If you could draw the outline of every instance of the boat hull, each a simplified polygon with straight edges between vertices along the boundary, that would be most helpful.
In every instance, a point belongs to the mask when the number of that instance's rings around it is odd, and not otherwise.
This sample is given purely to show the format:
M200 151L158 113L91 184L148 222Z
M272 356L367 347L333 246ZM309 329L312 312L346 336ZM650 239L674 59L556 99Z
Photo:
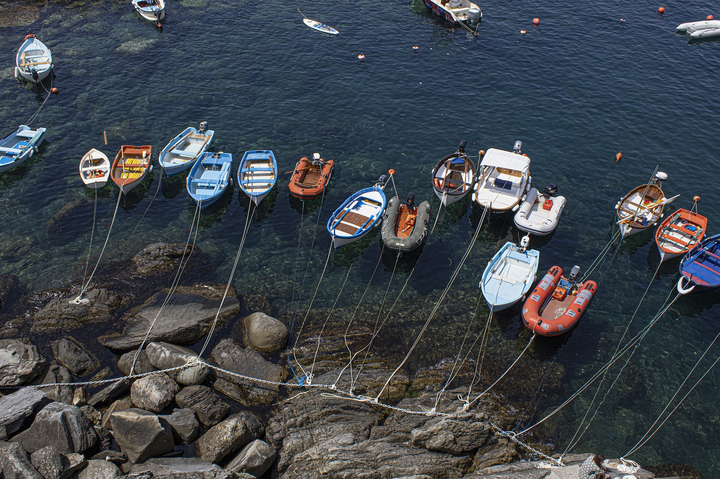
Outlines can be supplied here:
M655 242L661 257L661 261L678 257L683 255L693 248L696 244L704 239L707 227L707 218L692 211L684 209L678 209L664 220L658 228L655 234Z
M679 266L681 277L678 283L678 290L681 294L685 294L691 291L698 292L708 291L720 287L720 235L716 235L706 239L697 245L684 256Z
M458 151L450 155L447 155L438 162L432 172L432 182L433 190L444 206L448 206L462 199L471 191L477 175L477 170L473 161L463 152Z
M41 128L33 129L26 125L20 125L18 129L8 135L0 141L0 173L3 173L16 167L22 164L36 152L46 133L46 128Z
M159 156L159 163L169 178L191 168L202 155L207 151L211 144L214 136L214 131L210 130L200 133L194 128L188 127L182 132L170 141L161 152Z
M274 153L270 150L251 150L245 152L239 166L237 173L238 184L242 190L257 206L267 195L274 186L277 180L277 163Z
M468 0L461 0L459 7L452 7L450 1L446 2L438 0L423 0L424 5L432 11L436 15L443 18L449 22L455 24L459 23L468 24L474 22L479 22L482 17L482 12L478 5Z
M328 221L327 228L332 237L333 243L335 249L358 240L364 236L380 221L387 203L386 197L382 189L376 185L356 192L343 202L335 211Z
M513 219L515 224L520 230L533 234L543 236L552 233L557 227L561 215L564 209L566 202L566 198L562 196L551 197L541 193L535 188L530 188L526 197L521 204Z
M120 189L122 193L126 194L142 182L151 168L151 163L152 147L149 145L136 146L128 145L122 145L111 166L110 177L113 181Z
M415 250L422 245L426 238L428 233L431 207L429 201L424 201L409 214L403 214L401 202L397 196L389 200L388 204L383 217L381 236L382 240L386 247L392 250L400 252L407 252Z
M52 71L53 65L52 55L50 49L34 36L31 34L26 36L24 42L19 49L16 55L16 72L24 79L32 83L39 83L46 79Z
M525 199L531 184L531 178L529 170L530 160L527 156L519 153L490 148L484 155L481 164L481 173L474 187L472 198L473 202L486 209L491 219L501 216L514 211L518 211L521 202Z
M201 157L193 166L186 180L186 186L189 194L202 210L207 208L216 202L225 192L230 182L232 163L232 155L228 153L212 153L206 152Z
M79 173L84 185L92 189L98 189L104 187L109 179L110 163L108 158L105 154L98 150L93 148L86 153L82 158L79 164Z
M488 263L483 273L480 283L481 290L490 309L494 312L506 309L521 301L530 289L535 280L539 261L539 252L535 250L523 250L509 241L498 251Z
M317 198L322 194L329 183L333 173L335 164L334 160L322 160L320 165L313 164L313 162L306 157L302 157L298 162L293 172L289 185L290 194L295 197L301 199L312 199Z

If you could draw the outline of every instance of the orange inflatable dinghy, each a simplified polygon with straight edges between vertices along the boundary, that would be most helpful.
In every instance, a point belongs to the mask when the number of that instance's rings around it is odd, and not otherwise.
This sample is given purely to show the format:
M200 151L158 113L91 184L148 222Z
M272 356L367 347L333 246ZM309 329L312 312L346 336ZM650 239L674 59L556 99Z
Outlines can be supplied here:
M302 157L298 162L294 170L289 186L290 195L300 199L312 199L320 196L329 182L333 172L335 163L333 160L325 160L321 159L319 153L315 153L312 161L306 157Z

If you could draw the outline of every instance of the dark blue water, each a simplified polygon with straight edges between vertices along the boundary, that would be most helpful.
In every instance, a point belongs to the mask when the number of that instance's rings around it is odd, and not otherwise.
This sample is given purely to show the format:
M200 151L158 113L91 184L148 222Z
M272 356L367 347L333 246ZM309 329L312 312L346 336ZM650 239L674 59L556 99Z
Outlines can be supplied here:
M541 252L541 268L590 264L610 238L616 201L629 190L647 181L656 165L669 174L665 193L682 195L674 205L689 208L693 195L701 195L700 212L709 217L711 233L720 219L720 193L714 181L720 162L716 108L720 42L693 44L673 32L678 23L704 19L714 4L671 5L661 18L654 2L627 3L603 0L585 5L497 2L483 6L485 17L477 37L447 26L407 2L304 2L302 13L336 27L341 34L333 38L305 28L295 6L279 2L191 0L171 3L162 33L136 17L127 2L34 4L40 19L28 26L0 28L4 67L0 72L0 116L5 132L28 120L44 97L12 77L13 57L25 34L33 32L53 50L59 95L48 100L33 125L49 128L41 154L0 178L0 272L15 274L32 291L64 286L82 279L92 223L92 208L85 207L50 229L47 222L66 204L84 198L92 205L94 193L83 188L77 173L78 160L92 146L113 157L121 144L152 144L156 153L178 132L205 119L216 132L214 149L233 153L237 162L245 149L273 148L282 171L291 170L299 157L318 152L337 161L335 176L322 208L314 203L305 211L288 197L286 174L262 204L249 232L235 284L238 292L268 295L278 315L292 308L293 281L304 266L318 212L321 224L305 285L306 303L320 276L330 241L323 226L332 210L351 194L394 167L399 193L414 191L418 200L433 199L433 219L438 205L429 184L431 167L466 138L470 154L492 147L508 149L521 138L536 187L555 182L569 201L559 228L549 240L532 240ZM609 457L624 454L647 430L717 331L718 294L681 298L640 345L622 380L575 451L599 451ZM532 349L542 361L561 363L567 371L562 398L539 404L539 418L585 382L610 357L659 261L649 233L631 237L610 255L598 272L599 292L578 328L565 340L547 345L538 339ZM158 168L150 180L122 200L104 261L125 259L150 242L185 242L195 208L184 189L184 176L163 181ZM718 477L720 414L716 406L717 373L712 372L654 438L632 458L642 463L690 462L709 477ZM422 324L467 246L481 214L464 201L443 213L402 298L407 303L422 301L428 305L422 317L396 317L388 328L400 335L406 326ZM485 229L455 285L454 298L467 301L468 318L436 318L432 341L447 349L413 361L426 366L430 356L453 356L474 308L480 272L504 239L519 239L510 218ZM236 191L203 214L197 245L214 258L216 282L226 282L247 214L247 201ZM337 251L330 263L315 307L330 307L350 266L354 265L338 305L356 305L381 252L377 236ZM661 268L629 332L633 335L649 322L677 281L676 262ZM561 451L572 436L592 396L587 393L566 408L552 426ZM518 352L530 340L515 309L499 317L494 333L517 343ZM96 247L109 227L118 192L109 186L99 192ZM385 260L364 300L380 303L392 273L394 260ZM410 266L395 274L390 291L398 293ZM298 234L304 250L297 269ZM538 29L531 26L533 16L542 19Z

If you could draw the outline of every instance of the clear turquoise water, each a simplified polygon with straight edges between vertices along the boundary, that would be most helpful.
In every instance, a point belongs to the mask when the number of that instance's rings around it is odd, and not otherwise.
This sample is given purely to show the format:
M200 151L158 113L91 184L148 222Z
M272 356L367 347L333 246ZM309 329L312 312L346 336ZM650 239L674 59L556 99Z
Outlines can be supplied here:
M86 206L51 230L46 224L64 205L84 197L92 204L94 193L83 189L76 170L79 159L92 146L114 155L121 144L152 144L156 153L180 130L206 119L216 132L215 148L239 157L246 149L273 148L282 171L291 170L298 158L318 151L338 164L324 207L302 218L287 192L287 175L264 202L250 230L235 284L239 292L267 294L279 315L289 310L299 237L308 246L317 212L323 226L330 212L350 194L394 167L400 196L412 189L418 200L431 199L430 170L464 138L470 152L493 147L510 149L515 139L522 139L537 187L554 181L569 201L557 232L548 240L532 242L541 252L541 267L589 265L609 239L617 199L646 180L657 164L670 175L665 192L682 195L675 205L689 208L692 195L702 195L700 211L710 218L710 232L720 215L720 193L713 181L720 162L715 103L720 42L691 44L673 32L677 24L704 18L711 10L712 2L672 6L659 18L656 3L597 2L573 7L501 1L484 7L485 18L478 37L445 25L407 2L360 3L347 1L302 3L303 13L336 27L342 34L332 38L305 28L295 6L269 2L198 1L172 3L162 33L136 18L127 2L38 4L40 20L27 27L0 28L0 51L5 52L0 78L0 116L6 132L28 119L42 98L12 77L13 56L24 35L32 31L53 50L60 95L49 100L33 125L48 127L47 142L38 156L0 178L0 272L15 274L32 291L64 286L82 277L92 221L92 207ZM576 452L595 450L611 457L625 453L643 435L716 332L718 294L682 298L648 335ZM607 361L656 268L658 257L648 232L628 239L600 270L600 291L577 329L561 342L536 341L532 352L543 361L561 363L566 369L564 396L540 403L538 416L556 406ZM194 210L180 177L170 182L156 171L151 180L122 201L105 260L125 259L150 242L185 242ZM642 463L690 462L709 477L718 477L720 416L715 401L718 376L713 371L648 444L632 457ZM443 213L431 242L424 249L403 300L434 302L466 248L480 215L465 202ZM216 263L214 281L226 282L248 210L237 190L203 215L198 244ZM356 304L381 253L377 236L338 251L331 262L316 307L331 306L349 265L354 265L339 305ZM519 238L509 218L484 230L454 289L473 312L481 270L504 238ZM676 282L676 262L662 267L630 330L632 335L649 321ZM436 318L431 342L441 349L413 360L425 366L436 356L452 356L468 318ZM587 393L553 424L560 449L565 447L590 399ZM522 349L529 339L516 309L499 316L496 332ZM97 244L108 230L118 191L109 187L99 191ZM320 275L330 240L321 227L304 289L312 291ZM384 260L365 301L381 302L395 262ZM393 338L425 320L424 316L395 318ZM390 288L396 294L409 268L403 268ZM535 16L542 18L538 29L530 24Z

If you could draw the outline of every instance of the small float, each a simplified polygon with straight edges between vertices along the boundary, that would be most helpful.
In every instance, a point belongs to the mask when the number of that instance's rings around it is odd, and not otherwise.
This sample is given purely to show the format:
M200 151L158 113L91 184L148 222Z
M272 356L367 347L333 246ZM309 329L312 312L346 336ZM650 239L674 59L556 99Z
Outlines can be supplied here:
M466 141L462 140L455 153L446 156L440 160L432 171L433 183L433 190L444 206L448 206L463 198L470 192L475 180L477 172L475 164L465 153Z
M427 236L431 208L429 201L424 201L418 206L414 206L414 193L409 193L403 205L397 196L393 197L389 202L383 218L381 233L382 240L387 248L400 252L407 252L415 250L422 245Z
M17 129L5 137L0 142L0 174L18 166L33 155L38 149L38 145L43 141L46 130L45 128L40 128L34 129L26 125L20 125Z
M159 156L159 164L165 171L169 178L170 177L192 167L195 163L207 150L211 144L215 131L207 129L207 122L202 121L197 129L189 127L172 139L163 149Z
M186 180L186 184L188 192L192 198L196 201L201 209L205 209L217 201L224 193L230 181L232 162L232 154L220 152L205 152L193 166Z
M85 186L94 189L102 188L107 182L109 178L110 162L107 156L102 152L93 148L86 153L81 159L79 165L79 174Z
M706 232L708 219L697 213L697 204L700 198L695 196L693 210L679 209L665 219L658 228L655 235L655 241L661 256L661 262L683 255L693 248L696 244L704 239Z
M597 283L589 280L582 283L577 282L576 278L580 271L578 266L573 267L568 278L563 277L563 269L558 266L553 266L542 279L532 292L523 307L522 316L525 326L535 333L545 336L556 336L567 332L576 326L597 290Z
M157 23L165 17L165 4L164 0L132 0L132 4L136 12L144 19L153 23Z
M484 270L480 284L482 292L491 310L495 312L507 309L522 299L530 289L536 278L540 253L536 250L526 250L529 243L529 235L522 238L520 246L508 241L493 257Z
M52 54L49 48L32 34L26 35L23 43L18 50L16 57L16 61L15 76L19 75L26 80L33 83L39 83L49 76L52 70L53 66Z
M331 235L335 249L355 241L366 235L381 219L387 203L386 195L383 191L388 179L386 175L381 175L374 186L362 189L353 194L338 207L328 220L327 229Z
M512 211L518 211L521 201L524 201L531 184L531 177L529 171L531 159L521 152L522 142L518 140L515 144L512 152L491 148L485 153L480 166L482 170L471 199L482 207L489 210L488 215L491 219Z
M278 173L276 159L274 153L270 150L251 150L245 152L241 160L237 173L238 184L242 190L257 206L260 202L270 191L274 186L277 180Z
M514 223L519 229L528 233L539 235L547 235L554 231L558 224L566 203L566 198L562 196L554 196L557 192L557 186L553 184L549 184L541 194L536 188L531 188L514 217Z
M477 25L481 20L483 15L482 11L478 5L468 0L423 0L426 7L432 10L432 12L441 17L454 24L461 24L467 26L468 28L472 25Z
M306 157L302 157L296 165L289 183L289 190L291 195L300 199L311 199L319 197L324 191L330 181L334 168L335 164L334 160L323 160L318 153L314 153L312 161Z
M151 159L152 147L148 145L138 146L126 145L122 145L119 151L113 161L110 173L110 177L116 185L120 188L121 192L126 194L137 185L141 183L151 169Z
M716 235L706 239L697 245L684 256L679 267L681 277L678 282L677 289L680 294L687 294L693 291L698 292L706 291L720 287L720 235Z
M661 186L662 181L667 180L668 174L657 170L649 183L641 185L633 189L618 202L615 207L622 237L624 238L645 230L654 225L663 215L664 206L674 200L677 196L670 199L666 198Z

